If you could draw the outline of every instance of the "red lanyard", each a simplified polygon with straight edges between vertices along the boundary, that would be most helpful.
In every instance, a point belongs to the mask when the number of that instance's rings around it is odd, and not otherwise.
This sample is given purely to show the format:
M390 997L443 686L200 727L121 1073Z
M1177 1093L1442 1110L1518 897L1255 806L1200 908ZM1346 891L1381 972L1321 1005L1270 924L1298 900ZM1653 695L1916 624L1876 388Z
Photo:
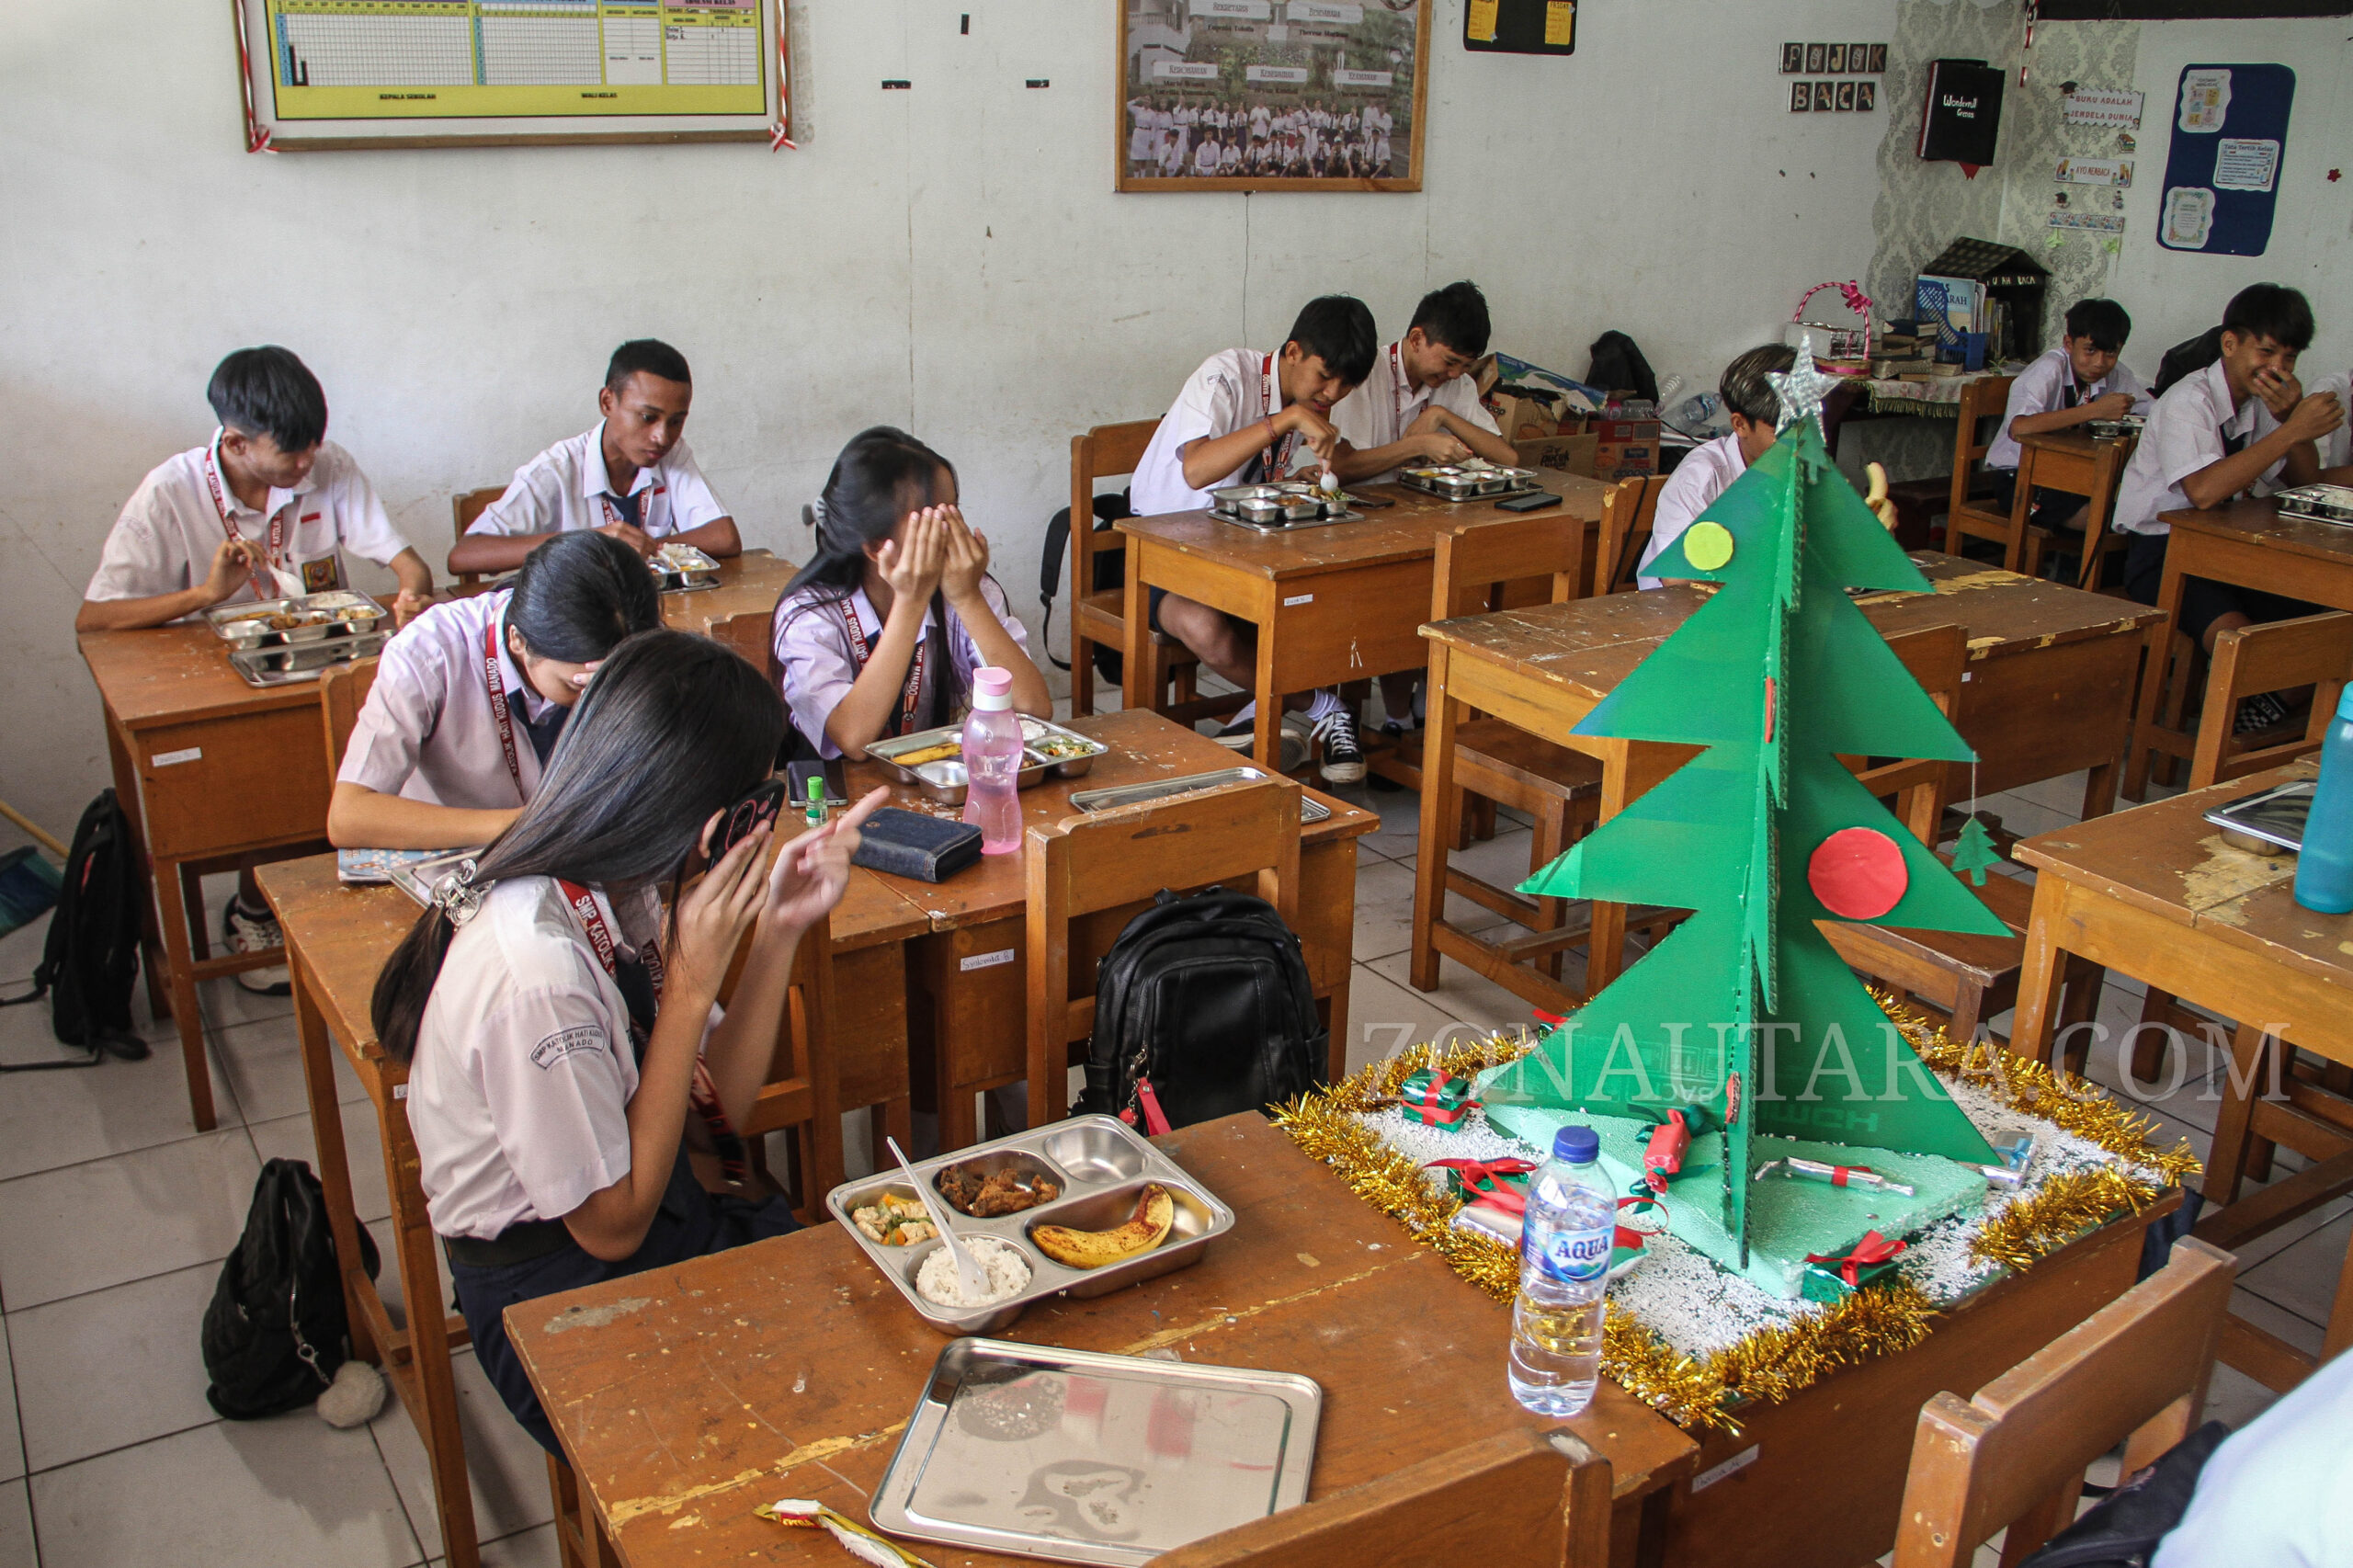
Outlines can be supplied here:
M573 913L579 921L602 968L618 983L618 944L592 891L582 884L558 878ZM640 957L657 1004L665 983L665 969L657 943L649 943Z
M211 447L208 446L203 452L203 470L216 511L227 536L233 540L243 538L233 520L232 507L214 462ZM268 562L274 569L283 564L285 517L300 505L297 497L292 498L269 519L266 550Z
M496 644L498 618L494 617L484 628L483 660L484 680L492 712L508 769L517 788L520 803L529 804L529 799L520 770L512 717L500 673Z
M1388 352L1392 376L1392 390L1395 428L1392 439L1402 438L1406 429L1406 412L1414 401L1414 390L1402 364L1400 346L1394 342L1389 347Z
M1287 476L1290 463L1300 437L1295 430L1277 443L1269 444L1262 455L1264 469L1263 483L1274 483ZM1270 353L1263 356L1261 391L1262 394L1262 417L1270 418L1274 410L1277 384L1274 369L1276 356Z
M919 636L903 692L899 726L892 733L910 733L914 731L926 665L927 640ZM857 671L862 674L870 658L870 650L856 608L847 597L835 601L848 637Z
M654 498L665 493L667 487L657 482L648 487L639 504L639 520L633 523L614 505L614 500L609 493L600 493L598 497L603 507L608 525L627 525L650 532L651 505Z

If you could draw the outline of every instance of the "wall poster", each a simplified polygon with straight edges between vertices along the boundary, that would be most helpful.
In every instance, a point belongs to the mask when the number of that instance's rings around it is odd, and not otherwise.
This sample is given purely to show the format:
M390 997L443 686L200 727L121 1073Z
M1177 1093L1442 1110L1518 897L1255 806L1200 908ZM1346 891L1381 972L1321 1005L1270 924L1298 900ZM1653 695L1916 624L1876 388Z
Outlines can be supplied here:
M2192 64L2182 71L2176 97L2157 236L2164 248L2215 255L2261 256L2267 249L2275 213L2282 156L2295 88L2294 72L2285 65L2267 64Z

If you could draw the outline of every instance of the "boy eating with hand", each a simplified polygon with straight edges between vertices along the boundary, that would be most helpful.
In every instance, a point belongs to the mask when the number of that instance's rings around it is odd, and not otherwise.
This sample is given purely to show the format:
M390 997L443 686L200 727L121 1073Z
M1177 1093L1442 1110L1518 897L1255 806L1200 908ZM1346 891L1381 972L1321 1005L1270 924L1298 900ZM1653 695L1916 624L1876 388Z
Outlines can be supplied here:
M2129 314L2114 300L2092 299L2078 301L2066 312L2063 346L2046 351L2013 381L2002 423L1987 452L1986 462L2003 509L2012 506L2021 451L2019 437L2149 412L2154 403L2141 381L2118 358L2131 329ZM2088 497L2039 487L2033 500L2033 520L2039 527L2080 529Z

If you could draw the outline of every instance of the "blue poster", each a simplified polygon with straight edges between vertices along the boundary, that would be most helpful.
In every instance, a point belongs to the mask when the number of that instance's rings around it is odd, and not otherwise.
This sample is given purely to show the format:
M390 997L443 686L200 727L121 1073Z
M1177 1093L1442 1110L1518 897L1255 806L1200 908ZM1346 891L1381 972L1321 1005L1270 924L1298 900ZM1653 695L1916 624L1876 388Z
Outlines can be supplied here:
M2293 70L2280 64L2192 65L2185 67L2179 79L2159 219L2158 243L2167 249L2218 255L2259 256L2265 253L2271 231L2295 83Z

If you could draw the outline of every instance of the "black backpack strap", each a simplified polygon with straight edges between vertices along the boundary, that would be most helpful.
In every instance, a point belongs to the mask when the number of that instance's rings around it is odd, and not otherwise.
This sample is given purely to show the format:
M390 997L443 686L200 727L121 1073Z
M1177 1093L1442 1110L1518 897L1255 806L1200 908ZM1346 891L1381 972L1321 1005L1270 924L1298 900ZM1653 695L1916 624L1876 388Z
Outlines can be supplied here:
M1069 663L1055 657L1051 651L1051 627L1055 594L1060 582L1071 528L1071 510L1066 506L1055 513L1049 521L1041 555L1040 580L1040 599L1043 613L1039 643L1055 667L1066 671L1072 667Z

